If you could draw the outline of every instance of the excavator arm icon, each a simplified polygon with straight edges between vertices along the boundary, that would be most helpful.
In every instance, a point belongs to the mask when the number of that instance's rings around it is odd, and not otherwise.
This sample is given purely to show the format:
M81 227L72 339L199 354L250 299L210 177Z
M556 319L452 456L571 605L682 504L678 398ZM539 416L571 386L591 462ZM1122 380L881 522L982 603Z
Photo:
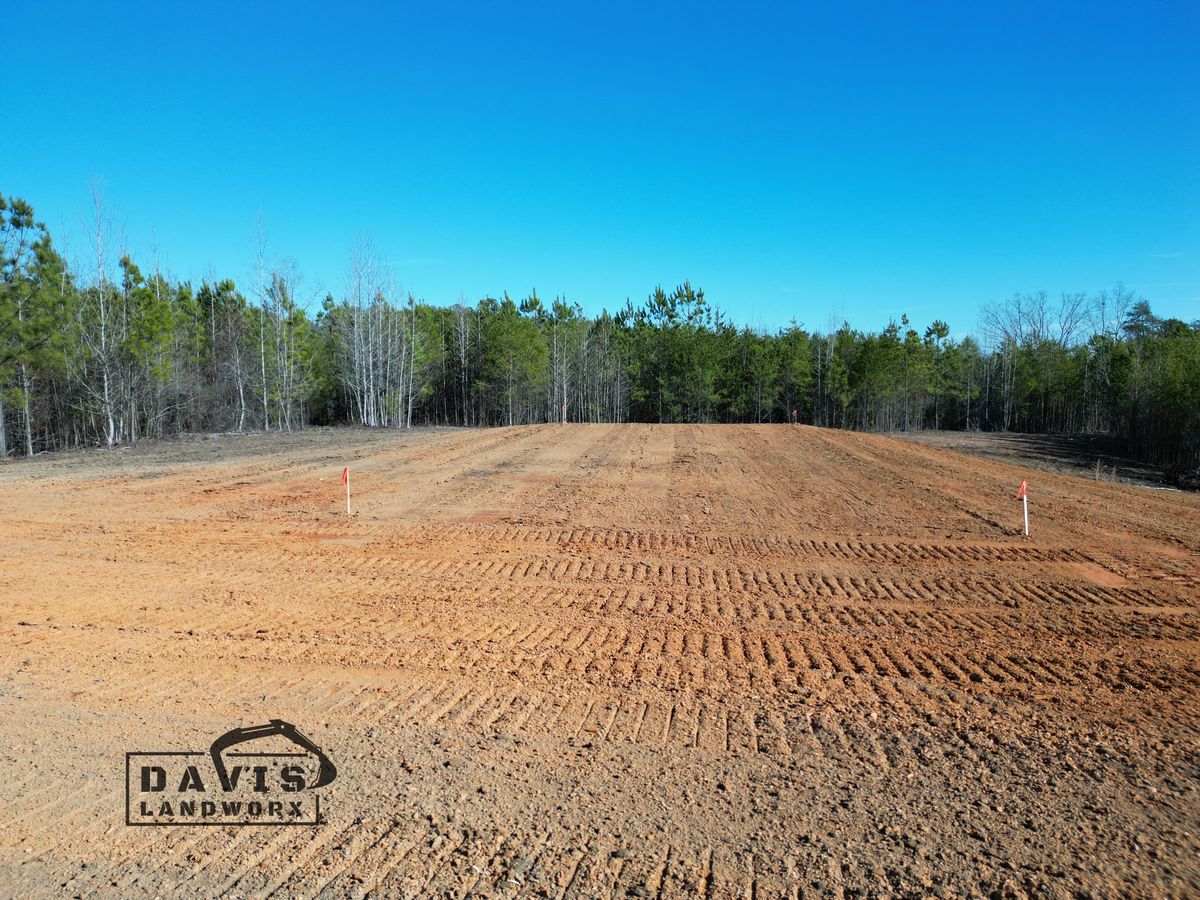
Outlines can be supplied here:
M210 753L224 791L229 792L234 790L225 762L221 755L224 750L241 743L274 736L282 736L316 756L319 763L318 778L309 788L318 788L328 784L336 777L337 771L332 761L308 738L298 731L295 725L282 720L272 719L266 724L233 729L217 738L211 745Z

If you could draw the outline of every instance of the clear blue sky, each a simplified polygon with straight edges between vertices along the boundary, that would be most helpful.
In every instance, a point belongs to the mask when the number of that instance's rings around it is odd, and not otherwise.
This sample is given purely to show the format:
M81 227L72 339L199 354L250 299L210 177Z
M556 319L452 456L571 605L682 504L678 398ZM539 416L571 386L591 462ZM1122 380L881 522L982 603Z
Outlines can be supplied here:
M1159 314L1200 319L1200 7L1195 3L948 3L647 5L600 3L389 4L317 3L15 3L4 12L6 85L0 140L0 192L22 195L82 259L91 179L100 178L115 219L145 269L153 245L173 276L198 280L211 270L246 283L260 211L274 256L295 258L310 285L341 292L351 241L369 232L405 287L437 304L501 293L565 295L594 312L689 278L738 320L771 328L794 318L819 329L844 316L858 327L877 328L906 310L917 324L945 317L959 334L972 329L981 303L1019 291L1097 290L1121 279L1145 295Z

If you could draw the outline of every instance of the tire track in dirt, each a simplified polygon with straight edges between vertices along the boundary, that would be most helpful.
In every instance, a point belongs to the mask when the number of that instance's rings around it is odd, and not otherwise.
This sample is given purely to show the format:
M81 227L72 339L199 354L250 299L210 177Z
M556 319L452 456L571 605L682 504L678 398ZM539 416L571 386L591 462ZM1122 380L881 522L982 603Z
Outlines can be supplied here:
M1057 583L1041 580L1001 582L944 578L881 578L823 574L794 568L761 568L737 565L717 566L666 563L638 560L624 561L569 557L522 556L507 555L495 558L457 559L405 557L374 557L364 560L342 558L341 573L357 578L414 579L475 582L479 579L613 585L638 585L669 590L699 589L722 596L766 596L781 600L822 598L865 603L877 602L934 606L1017 606L1023 603L1149 608L1159 606L1162 592L1139 588L1110 588L1088 583ZM1194 607L1198 599L1175 595L1168 605Z
M776 536L716 535L691 532L652 532L596 527L522 527L491 525L430 524L394 535L386 542L375 541L375 550L416 546L451 545L473 550L512 549L539 545L566 551L702 556L720 555L756 559L787 557L812 557L825 560L866 561L884 566L922 562L1013 564L1081 562L1094 562L1086 552L1069 547L986 544L910 543L899 542L822 539Z

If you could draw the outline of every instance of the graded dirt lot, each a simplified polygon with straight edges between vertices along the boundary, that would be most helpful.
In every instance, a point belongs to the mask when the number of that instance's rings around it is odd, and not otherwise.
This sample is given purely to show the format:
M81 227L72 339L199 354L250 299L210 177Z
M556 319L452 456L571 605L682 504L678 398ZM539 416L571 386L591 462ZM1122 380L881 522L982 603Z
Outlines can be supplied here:
M730 897L913 895L1195 895L1200 892L1200 496L1088 481L886 438L797 427L548 426L480 431L372 432L345 430L184 441L0 465L0 891L6 895ZM323 792L327 824L316 827L127 827L124 822L125 751L206 748L217 734L274 718L295 723L337 762L338 776ZM1019 536L1020 504L1010 498L1022 477L1030 480L1032 539ZM344 515L339 474L351 465L356 514Z

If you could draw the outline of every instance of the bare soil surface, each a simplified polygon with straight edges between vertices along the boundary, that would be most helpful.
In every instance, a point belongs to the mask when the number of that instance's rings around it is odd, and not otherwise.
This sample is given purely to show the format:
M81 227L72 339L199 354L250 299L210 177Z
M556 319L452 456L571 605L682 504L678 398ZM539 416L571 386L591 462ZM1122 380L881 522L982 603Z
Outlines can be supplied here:
M914 895L1194 896L1200 893L1200 496L1083 480L890 438L798 427L550 426L479 431L313 431L295 435L200 439L0 465L0 893L15 896L332 896L733 897ZM219 733L275 718L295 723L337 762L338 778L322 790L324 826L127 827L124 820L125 752L204 749ZM1020 504L1010 498L1021 478L1030 480L1032 538L1020 537ZM345 516L339 476L350 464L356 512Z

